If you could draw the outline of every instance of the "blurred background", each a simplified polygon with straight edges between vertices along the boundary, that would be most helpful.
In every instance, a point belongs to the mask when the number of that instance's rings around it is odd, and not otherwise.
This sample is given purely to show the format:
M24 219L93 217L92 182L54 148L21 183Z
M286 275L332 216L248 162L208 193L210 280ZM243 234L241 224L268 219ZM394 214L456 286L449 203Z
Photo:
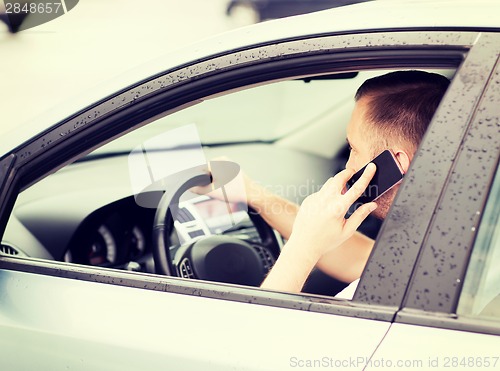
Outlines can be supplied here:
M45 111L136 66L181 47L216 34L263 20L323 9L348 2L359 2L355 0L170 0L82 0L64 15L38 26L12 33L13 24L4 16L0 28L0 57L1 82L0 97L1 117L0 134L10 130L18 125L32 120ZM5 12L6 1L0 0L0 14Z
M10 130L16 125L31 120L41 113L83 91L91 88L142 63L192 42L235 27L225 15L227 0L149 0L145 1L127 0L82 0L68 13L49 22L14 34L10 33L6 24L0 22L0 57L1 83L0 96L1 118L0 133Z

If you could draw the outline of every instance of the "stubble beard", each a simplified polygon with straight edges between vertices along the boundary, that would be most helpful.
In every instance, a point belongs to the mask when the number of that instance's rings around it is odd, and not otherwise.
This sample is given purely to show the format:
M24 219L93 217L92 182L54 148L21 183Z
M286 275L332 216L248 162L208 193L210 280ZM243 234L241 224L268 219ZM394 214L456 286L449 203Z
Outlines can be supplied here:
M388 213L391 205L397 193L399 186L395 186L384 194L374 202L377 204L377 209L374 210L371 215L381 220L384 220Z

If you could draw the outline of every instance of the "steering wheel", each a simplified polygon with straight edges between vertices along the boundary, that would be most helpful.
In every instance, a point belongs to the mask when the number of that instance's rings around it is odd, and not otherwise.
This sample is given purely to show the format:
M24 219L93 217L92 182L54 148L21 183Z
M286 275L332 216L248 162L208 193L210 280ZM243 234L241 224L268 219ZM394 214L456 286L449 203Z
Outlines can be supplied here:
M175 256L171 256L169 244L169 237L173 231L175 214L177 215L179 199L187 190L195 186L204 186L212 183L215 188L222 187L228 182L228 173L234 175L229 177L229 181L239 172L239 165L229 161L211 161L211 174L207 172L206 167L200 166L178 173L161 198L156 211L153 228L153 254L156 272L160 274L213 281L253 286L259 286L279 254L280 248L273 230L254 209L248 208L248 214L260 237L261 243L257 243L226 235L217 235L205 237L183 245L175 252ZM223 179L219 184L213 184L212 179Z

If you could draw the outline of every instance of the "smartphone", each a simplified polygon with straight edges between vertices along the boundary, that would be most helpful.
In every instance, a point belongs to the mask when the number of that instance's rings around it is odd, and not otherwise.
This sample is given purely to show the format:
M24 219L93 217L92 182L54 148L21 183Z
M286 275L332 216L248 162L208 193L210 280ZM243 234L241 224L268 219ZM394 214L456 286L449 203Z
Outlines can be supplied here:
M390 150L386 150L371 161L376 165L376 172L365 191L357 200L354 204L366 203L377 200L381 196L393 187L402 181L404 173L399 164ZM351 179L347 183L348 190L360 177L368 164L363 167L363 168L353 175Z

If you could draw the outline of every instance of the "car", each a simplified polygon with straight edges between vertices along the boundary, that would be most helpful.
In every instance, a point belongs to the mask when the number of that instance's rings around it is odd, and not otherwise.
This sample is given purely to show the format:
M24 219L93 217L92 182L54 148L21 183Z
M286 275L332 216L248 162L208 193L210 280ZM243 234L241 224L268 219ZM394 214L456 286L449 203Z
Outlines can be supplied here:
M500 9L496 1L459 1L376 1L271 21L229 32L152 61L51 111L3 137L0 146L0 230L2 234L0 262L1 368L10 370L43 369L70 369L283 370L301 368L405 369L500 368L499 244L500 66L499 62L500 24L494 16ZM285 242L251 207L228 200L242 190L241 170L274 192L298 202L319 189L325 180L344 167L347 154L344 131L352 110L354 91L365 79L391 71L411 69L437 71L452 80L382 226L371 219L362 228L377 239L352 300L333 297L343 286L315 277L301 294L260 289L258 285L278 257ZM211 184L222 194L219 200L193 191L193 186Z

